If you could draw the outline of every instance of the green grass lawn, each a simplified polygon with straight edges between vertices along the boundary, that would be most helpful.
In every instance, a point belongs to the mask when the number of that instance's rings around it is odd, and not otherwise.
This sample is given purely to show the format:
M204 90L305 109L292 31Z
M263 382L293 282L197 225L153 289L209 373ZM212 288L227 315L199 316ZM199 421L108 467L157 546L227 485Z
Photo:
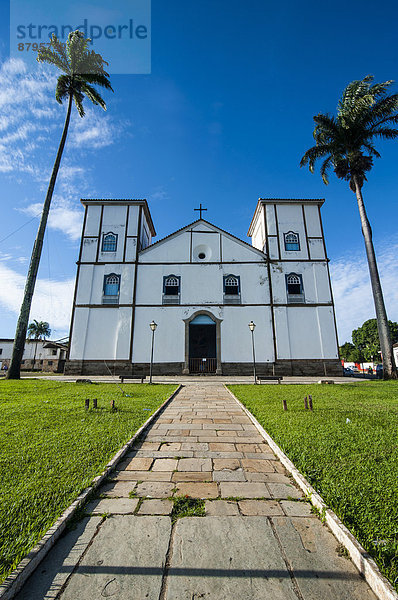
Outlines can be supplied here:
M230 385L230 389L252 413L312 485L375 559L381 570L398 589L398 382L371 382L364 384L349 384L329 386L313 385L260 386ZM313 394L314 412L304 410L304 397L308 394ZM282 408L282 398L287 399L288 411L284 412Z
M130 384L122 386L131 397L124 397L120 388L111 384L81 384L31 380L19 381L3 381L0 387L0 582L11 571L83 489L87 487L95 476L101 473L111 458L175 389L176 385L152 385ZM98 409L86 411L83 404L86 398L98 398ZM111 399L115 400L117 411L111 412L110 407Z

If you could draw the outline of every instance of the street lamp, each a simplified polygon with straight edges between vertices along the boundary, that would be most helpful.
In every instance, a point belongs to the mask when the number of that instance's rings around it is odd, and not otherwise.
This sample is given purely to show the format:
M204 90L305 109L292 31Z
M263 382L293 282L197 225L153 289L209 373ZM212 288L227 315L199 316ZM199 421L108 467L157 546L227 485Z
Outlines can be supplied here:
M153 320L150 324L150 328L152 332L151 354L150 371L150 379L149 383L152 384L152 376L153 362L154 342L154 336L157 325Z
M254 383L257 384L256 371L255 353L254 336L254 330L256 326L256 325L252 320L248 325L252 335L252 343L253 363Z

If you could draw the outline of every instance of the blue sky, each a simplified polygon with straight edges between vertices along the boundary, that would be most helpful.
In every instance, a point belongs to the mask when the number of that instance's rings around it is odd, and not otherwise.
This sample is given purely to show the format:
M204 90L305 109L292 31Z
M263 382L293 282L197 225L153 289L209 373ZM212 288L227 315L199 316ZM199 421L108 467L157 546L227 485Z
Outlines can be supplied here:
M396 3L359 1L273 3L257 0L152 1L152 69L149 75L112 75L113 94L104 94L109 108L106 113L86 103L87 115L82 121L75 111L54 197L31 317L50 322L54 339L67 334L82 217L79 197L114 197L147 198L159 239L196 219L200 201L208 209L205 218L244 240L258 197L325 197L323 220L335 294L340 342L348 340L352 329L374 315L357 206L347 185L333 178L326 188L319 177L297 166L304 151L312 145L313 115L333 110L346 83L372 73L378 81L397 78ZM38 223L38 218L63 125L65 109L55 102L53 94L56 71L48 66L26 67L21 59L9 60L9 6L2 0L0 26L0 182L2 193L2 217L0 225L0 337L13 337L24 278ZM398 143L378 143L383 158L377 161L363 190L373 229L389 317L398 321L396 213Z

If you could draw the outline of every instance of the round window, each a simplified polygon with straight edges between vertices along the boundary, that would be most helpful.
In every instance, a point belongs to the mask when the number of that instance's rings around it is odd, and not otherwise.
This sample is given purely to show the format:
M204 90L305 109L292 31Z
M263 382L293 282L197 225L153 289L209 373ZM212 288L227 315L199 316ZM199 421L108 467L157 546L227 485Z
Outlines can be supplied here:
M193 248L192 255L193 260L197 262L207 262L211 259L212 255L212 251L210 247L206 244L199 244Z

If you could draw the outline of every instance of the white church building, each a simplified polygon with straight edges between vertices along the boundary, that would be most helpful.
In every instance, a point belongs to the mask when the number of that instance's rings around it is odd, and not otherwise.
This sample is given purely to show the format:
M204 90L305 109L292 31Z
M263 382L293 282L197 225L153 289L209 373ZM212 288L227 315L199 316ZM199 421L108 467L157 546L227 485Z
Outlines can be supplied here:
M152 334L150 322L158 324L154 337L153 373L170 375L205 373L228 375L248 375L253 373L252 336L248 323L255 322L254 339L257 375L341 375L332 292L320 211L324 199L259 199L248 233L253 244L248 244L202 218L154 243L155 230L147 202L143 200L82 199L85 211L77 274L70 335L70 350L65 370L66 374L149 374Z

